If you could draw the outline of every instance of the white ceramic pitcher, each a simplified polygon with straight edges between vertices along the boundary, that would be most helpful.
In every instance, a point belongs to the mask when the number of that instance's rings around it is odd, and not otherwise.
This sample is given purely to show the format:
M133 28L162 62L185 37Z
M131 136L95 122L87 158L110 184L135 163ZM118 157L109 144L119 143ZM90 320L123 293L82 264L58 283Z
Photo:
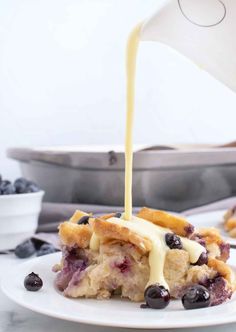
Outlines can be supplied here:
M141 33L141 39L149 41L158 41L167 45L181 53L192 60L198 65L230 88L236 91L236 0L164 0L156 13L145 21Z

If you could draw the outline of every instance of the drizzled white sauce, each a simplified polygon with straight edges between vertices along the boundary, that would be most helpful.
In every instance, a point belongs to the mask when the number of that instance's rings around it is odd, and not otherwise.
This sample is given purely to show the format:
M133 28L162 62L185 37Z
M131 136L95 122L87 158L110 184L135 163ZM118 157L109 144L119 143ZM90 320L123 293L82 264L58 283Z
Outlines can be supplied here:
M158 283L168 289L170 289L164 277L164 267L166 254L168 250L170 250L165 241L165 237L166 233L172 233L172 231L166 228L161 227L154 224L143 219L133 216L131 220L125 220L118 218L113 217L107 220L107 221L127 228L141 236L149 239L152 243L152 248L149 254L150 275L148 283L146 287L154 283ZM182 242L183 248L189 253L190 261L192 264L196 263L202 253L207 251L206 249L198 243L192 240L186 238L180 237Z

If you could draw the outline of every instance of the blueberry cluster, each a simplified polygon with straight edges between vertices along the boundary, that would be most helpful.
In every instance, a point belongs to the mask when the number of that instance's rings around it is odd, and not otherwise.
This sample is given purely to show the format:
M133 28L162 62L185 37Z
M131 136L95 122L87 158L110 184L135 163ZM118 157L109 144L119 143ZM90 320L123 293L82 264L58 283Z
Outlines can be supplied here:
M30 239L26 240L17 246L14 251L16 256L19 258L27 258L35 254L37 255L35 256L41 256L53 253L57 251L59 251L51 244L42 242L42 241L34 239Z
M0 195L4 195L21 194L38 192L40 190L38 186L33 182L26 179L22 177L17 179L12 183L11 181L7 180L3 180L1 174L0 176Z

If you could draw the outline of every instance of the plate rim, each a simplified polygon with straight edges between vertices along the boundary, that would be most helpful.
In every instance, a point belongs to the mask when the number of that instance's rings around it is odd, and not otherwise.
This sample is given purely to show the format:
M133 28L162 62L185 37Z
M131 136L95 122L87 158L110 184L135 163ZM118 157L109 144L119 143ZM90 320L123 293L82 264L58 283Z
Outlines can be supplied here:
M229 314L226 316L221 317L221 321L219 322L212 317L198 323L191 323L191 320L186 320L186 323L180 322L181 323L175 322L175 324L166 323L160 322L148 324L145 322L140 324L140 322L136 324L130 321L126 322L126 320L120 320L119 324L115 321L105 321L104 318L100 319L90 319L86 316L85 318L81 317L78 318L70 316L61 314L57 314L57 312L46 309L43 307L34 307L31 303L15 298L11 292L8 292L7 282L8 276L12 276L12 275L19 267L24 268L39 260L47 262L45 259L48 255L45 256L33 258L25 262L16 265L13 269L0 279L0 286L1 290L4 294L6 296L15 303L31 311L50 317L62 320L69 321L77 323L86 324L96 326L115 327L119 328L142 329L173 329L201 327L212 326L218 326L226 324L235 323L236 321L236 315ZM53 253L49 255L51 256L60 257L60 252ZM200 309L196 309L196 311L203 310L207 310L207 308ZM235 259L236 257L236 250L235 252ZM236 264L234 268L236 271ZM236 312L236 306L235 308L235 314Z

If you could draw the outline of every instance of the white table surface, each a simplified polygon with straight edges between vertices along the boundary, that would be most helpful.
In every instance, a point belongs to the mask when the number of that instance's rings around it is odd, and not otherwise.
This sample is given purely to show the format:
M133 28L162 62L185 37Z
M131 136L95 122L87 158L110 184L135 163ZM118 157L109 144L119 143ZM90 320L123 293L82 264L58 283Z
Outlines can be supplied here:
M57 332L125 332L132 331L129 329L101 327L92 326L59 320L35 313L16 304L11 301L0 291L0 332L40 332L44 331ZM227 332L236 330L236 323L226 325L202 328L183 329L186 332L195 332L199 331L203 332ZM0 255L0 276L14 264L19 264L23 261L16 258L12 255ZM173 330L164 330L167 331L174 331Z

